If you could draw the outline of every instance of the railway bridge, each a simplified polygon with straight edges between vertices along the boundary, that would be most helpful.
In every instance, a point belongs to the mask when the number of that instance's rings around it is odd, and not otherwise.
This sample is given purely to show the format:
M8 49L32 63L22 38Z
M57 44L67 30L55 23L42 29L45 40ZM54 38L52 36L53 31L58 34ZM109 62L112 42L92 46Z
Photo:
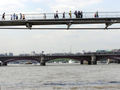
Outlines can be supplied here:
M42 55L44 54L37 56L4 56L0 57L1 64L2 66L6 66L7 64L8 63L13 61L22 60L33 60L39 62L41 66L45 66L47 64L45 63L51 60L62 59L71 59L75 60L80 61L80 64L85 64L82 62L87 61L88 63L88 65L97 65L97 61L100 61L104 59L113 59L119 63L120 63L120 54L87 54L73 55L44 55L46 54Z

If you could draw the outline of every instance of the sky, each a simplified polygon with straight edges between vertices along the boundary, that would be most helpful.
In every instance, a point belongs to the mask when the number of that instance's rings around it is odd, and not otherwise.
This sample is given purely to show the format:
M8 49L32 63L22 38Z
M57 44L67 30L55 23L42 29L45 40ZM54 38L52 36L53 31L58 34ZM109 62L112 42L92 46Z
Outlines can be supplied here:
M120 30L71 30L22 30L2 30L1 28L0 33L0 53L6 53L13 52L14 54L27 53L32 53L30 52L34 51L37 53L41 53L41 51L45 51L45 53L61 53L70 52L74 53L81 52L84 50L87 51L104 50L119 49L120 47L120 39L119 41L120 35ZM115 12L119 11L120 5L119 6L120 0L110 0L2 0L0 3L0 15L4 12L9 13L35 13L53 13L57 10L60 12L69 12L70 10L73 12L76 10L81 10L85 12L97 12L95 11L104 12ZM74 25L71 27L104 27L104 25ZM120 25L114 25L112 27L118 26L117 27ZM48 27L50 26L45 26ZM57 26L52 26L55 27Z

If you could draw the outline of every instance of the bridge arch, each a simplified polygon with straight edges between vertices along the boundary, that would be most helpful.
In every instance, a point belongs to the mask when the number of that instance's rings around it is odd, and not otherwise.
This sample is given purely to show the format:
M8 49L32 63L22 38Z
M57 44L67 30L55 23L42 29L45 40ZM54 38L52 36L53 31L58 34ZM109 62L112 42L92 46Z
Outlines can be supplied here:
M45 62L53 61L51 60L55 61L59 59L69 59L70 60L82 62L80 61L87 61L87 63L90 59L90 57L56 57L54 58L47 58L46 57ZM62 61L63 60L61 60L61 61Z
M34 61L35 61L39 63L41 62L37 59L19 59L15 58L17 59L8 59L0 62L5 63L7 63L15 61L21 61L19 60L23 61L21 60L27 61L31 61L29 60Z

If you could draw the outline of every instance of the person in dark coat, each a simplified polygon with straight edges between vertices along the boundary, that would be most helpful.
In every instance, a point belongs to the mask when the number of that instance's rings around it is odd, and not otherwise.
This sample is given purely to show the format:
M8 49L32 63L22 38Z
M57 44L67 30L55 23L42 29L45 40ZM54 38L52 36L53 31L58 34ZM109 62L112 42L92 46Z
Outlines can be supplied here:
M65 18L65 11L63 14L63 18Z
M58 13L58 11L56 11L56 18L59 18Z
M81 18L81 13L82 12L78 11L78 18Z
M2 16L2 20L5 20L5 11Z
M74 13L74 14L77 19L78 15L77 11L74 12Z
M81 18L83 18L83 12L81 10Z

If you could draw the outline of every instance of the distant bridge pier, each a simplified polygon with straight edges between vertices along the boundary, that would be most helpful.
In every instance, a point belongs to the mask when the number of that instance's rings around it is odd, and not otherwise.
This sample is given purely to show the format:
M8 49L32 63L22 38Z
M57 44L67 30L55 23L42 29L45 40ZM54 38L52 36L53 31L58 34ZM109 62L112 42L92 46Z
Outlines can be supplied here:
M120 64L120 60L118 60L118 64Z
M0 63L0 66L2 66L2 63Z
M97 62L96 57L97 56L93 55L91 56L91 60L88 60L88 65L97 65Z
M43 54L41 57L40 64L42 66L46 66L45 58Z
M84 64L84 60L81 60L80 63L82 66Z
M88 60L88 65L92 65L92 61L90 60Z
M97 63L96 56L94 55L91 56L91 61L92 65L97 65Z
M7 62L3 62L2 66L7 66Z

